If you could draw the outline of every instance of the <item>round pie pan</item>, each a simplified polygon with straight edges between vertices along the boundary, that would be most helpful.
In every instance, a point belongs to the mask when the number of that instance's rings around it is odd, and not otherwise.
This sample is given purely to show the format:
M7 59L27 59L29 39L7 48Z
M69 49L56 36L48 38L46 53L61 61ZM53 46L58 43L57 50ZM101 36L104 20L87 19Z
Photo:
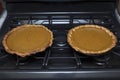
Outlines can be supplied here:
M88 24L86 25L81 25L73 28L69 30L69 31L67 35L67 40L71 47L76 51L85 55L92 56L97 56L104 55L108 53L110 53L111 50L116 46L117 40L116 36L108 29L102 26L96 25L90 25L92 24L88 25ZM99 46L98 46L98 50L96 45L101 45ZM87 48L85 47L87 44ZM105 41L107 42L104 42ZM102 50L99 50L100 49Z
M25 57L30 55L38 53L38 52L42 52L42 51L46 50L46 48L51 46L53 42L53 35L52 31L51 31L46 27L42 25L33 25L25 24L27 25L16 26L18 27L14 28L7 33L4 37L2 42L4 47L7 52L11 54L15 54L21 57Z

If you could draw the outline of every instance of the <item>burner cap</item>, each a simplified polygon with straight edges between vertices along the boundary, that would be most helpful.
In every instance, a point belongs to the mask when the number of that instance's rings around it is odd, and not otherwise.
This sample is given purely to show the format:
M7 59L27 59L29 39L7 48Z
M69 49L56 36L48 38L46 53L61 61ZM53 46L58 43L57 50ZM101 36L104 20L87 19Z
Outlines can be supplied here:
M54 41L54 45L55 44L60 47L66 46L67 42L66 36L57 36L59 37L55 37Z

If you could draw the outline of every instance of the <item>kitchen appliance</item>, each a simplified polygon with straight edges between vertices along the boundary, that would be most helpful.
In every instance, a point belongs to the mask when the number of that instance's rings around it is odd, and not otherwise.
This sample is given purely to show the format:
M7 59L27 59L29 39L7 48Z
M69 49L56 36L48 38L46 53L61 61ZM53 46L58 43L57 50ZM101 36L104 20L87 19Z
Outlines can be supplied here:
M22 58L18 56L8 54L4 49L2 43L0 45L0 79L3 80L3 79L16 80L22 79L29 80L43 80L48 80L52 79L57 80L67 80L65 79L72 80L95 80L104 79L115 80L120 79L120 44L119 39L120 41L120 25L115 15L116 3L117 0L5 0L6 5L7 15L3 24L0 31L0 42L1 42L5 34L10 30L16 27L17 26L25 24L40 24L44 25L48 28L53 31L54 35L54 40L53 45L43 52L32 55L28 57ZM104 26L110 30L117 36L118 42L117 44L112 50L101 56L87 56L77 52L71 48L67 42L66 38L68 30L78 25L82 25L83 24L95 24Z

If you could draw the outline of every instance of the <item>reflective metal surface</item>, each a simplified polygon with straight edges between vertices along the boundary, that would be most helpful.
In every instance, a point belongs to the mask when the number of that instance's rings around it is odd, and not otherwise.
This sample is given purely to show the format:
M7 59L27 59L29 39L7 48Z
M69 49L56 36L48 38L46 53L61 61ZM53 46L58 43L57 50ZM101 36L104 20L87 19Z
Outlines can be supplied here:
M0 1L2 4L3 10L0 16L0 29L1 27L2 26L5 19L7 15L7 11L5 7L5 2L2 0L0 0Z

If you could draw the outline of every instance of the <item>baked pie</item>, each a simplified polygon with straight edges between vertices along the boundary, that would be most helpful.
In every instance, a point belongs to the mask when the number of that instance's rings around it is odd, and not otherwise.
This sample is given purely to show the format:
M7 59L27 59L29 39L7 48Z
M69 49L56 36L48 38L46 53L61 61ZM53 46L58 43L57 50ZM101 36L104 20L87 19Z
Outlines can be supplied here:
M115 35L110 31L108 29L103 27L104 26L94 25L82 25L75 27L70 30L69 31L67 37L68 42L71 46L73 48L77 51L82 53L84 54L91 55L95 55L102 54L112 49L116 44L117 43L117 39Z
M4 47L7 52L11 54L15 54L22 57L28 56L32 54L36 54L35 53L44 51L46 48L52 45L53 37L53 33L48 29L44 26L42 25L26 25L28 24L20 26L19 26L13 29L7 33L4 37L2 42Z

